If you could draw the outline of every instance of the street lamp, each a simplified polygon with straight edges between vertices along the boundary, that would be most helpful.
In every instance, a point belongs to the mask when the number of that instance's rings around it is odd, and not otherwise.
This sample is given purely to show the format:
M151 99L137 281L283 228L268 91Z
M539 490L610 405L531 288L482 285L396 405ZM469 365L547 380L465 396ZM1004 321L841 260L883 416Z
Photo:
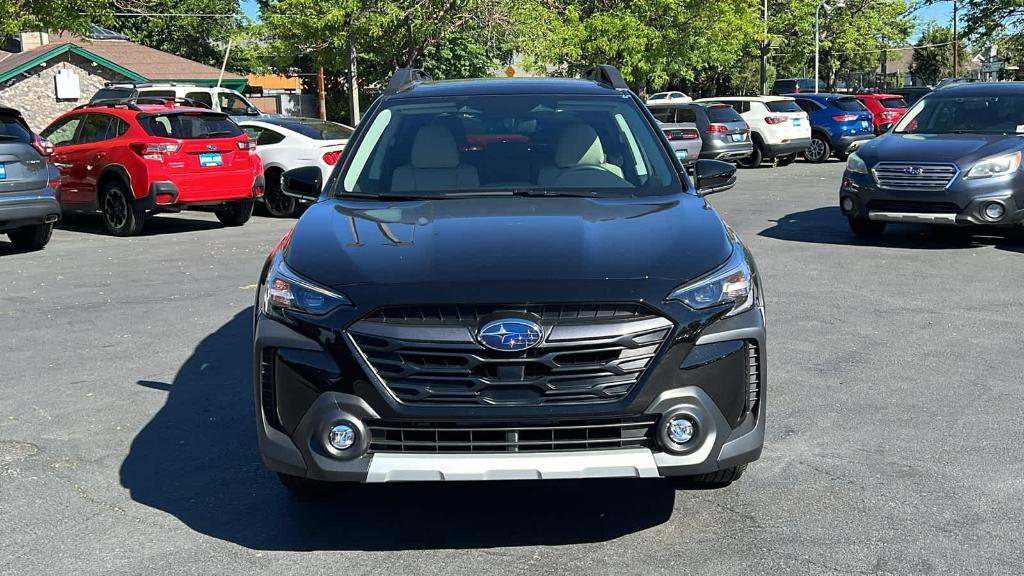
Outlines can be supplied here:
M815 78L814 91L817 95L819 91L819 62L820 40L819 26L820 18L820 10L824 7L826 11L845 6L845 0L835 0L830 6L826 0L821 0L816 9L815 14Z

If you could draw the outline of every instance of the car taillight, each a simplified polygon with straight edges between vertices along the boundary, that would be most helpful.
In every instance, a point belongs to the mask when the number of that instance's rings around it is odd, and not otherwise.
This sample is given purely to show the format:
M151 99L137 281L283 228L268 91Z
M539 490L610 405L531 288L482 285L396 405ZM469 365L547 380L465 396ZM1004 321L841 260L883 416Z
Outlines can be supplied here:
M837 122L845 122L857 120L860 116L853 114L845 114L841 115L836 115L831 118Z
M666 137L670 141L674 139L674 130L663 130L663 132Z
M711 133L724 133L728 131L728 127L723 124L712 123L714 124L709 124L706 130Z
M255 150L256 146L256 142L250 139L245 139L237 141L237 147L241 150Z
M770 125L775 125L784 123L788 121L788 117L784 116L769 116L765 118L765 122Z
M899 112L887 110L879 111L879 116L884 119L893 119L899 116Z
M180 150L182 144L178 143L151 143L147 144L141 143L130 145L130 148L145 159L162 161L164 155L174 153Z
M53 145L47 140L37 135L33 135L32 145L42 156L50 156L53 151Z
M699 132L695 129L682 129L682 140L695 140L699 138Z
M323 154L322 158L325 163L329 165L335 165L339 158L342 151L331 151Z

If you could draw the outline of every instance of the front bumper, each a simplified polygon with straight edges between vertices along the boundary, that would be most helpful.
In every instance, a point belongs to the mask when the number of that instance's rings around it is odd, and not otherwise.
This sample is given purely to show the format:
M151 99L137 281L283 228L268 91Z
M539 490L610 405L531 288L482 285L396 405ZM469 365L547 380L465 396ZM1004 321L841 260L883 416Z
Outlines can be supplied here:
M1009 227L1021 225L1024 221L1024 175L1018 174L1010 178L998 178L965 180L960 173L945 190L933 191L882 189L872 176L846 171L840 189L840 208L844 215L885 222L937 224L961 226L977 225L982 226ZM1002 204L1006 214L998 220L992 220L985 215L984 210L991 203ZM849 210L844 204L850 204Z
M725 161L736 160L750 156L753 152L753 144L749 137L745 141L739 142L722 142L710 139L704 140L702 150L699 156L702 159L713 159Z
M760 389L755 408L737 414L721 388L735 357L709 361L700 370L678 379L667 374L682 372L678 356L662 353L663 363L649 369L650 375L637 385L657 392L636 411L624 410L619 417L647 417L658 422L653 428L654 440L650 446L549 452L461 452L457 453L395 452L370 449L370 428L383 419L396 418L369 383L346 385L351 367L339 367L316 341L271 318L257 316L255 332L255 388L258 442L264 463L273 471L320 480L360 482L483 480L676 476L699 474L737 466L758 459L763 448L765 421L765 336L763 309L758 308L713 324L691 342L691 346L720 345L738 341L756 343L760 354L757 369ZM492 422L523 424L548 421L566 416L553 406L544 415L528 417L492 417L488 411L464 407L462 418L420 415L402 420L419 423L460 420L481 424ZM671 449L663 434L668 417L683 414L695 422L699 435L682 450ZM354 425L359 438L350 455L331 449L325 438L329 429L340 421ZM745 381L733 380L730 384L741 397L746 397ZM310 381L338 383L332 390L314 389ZM266 381L271 372L275 393L268 395ZM268 371L267 357L283 371ZM294 392L280 394L281 389L290 386Z
M0 231L9 231L23 226L36 225L58 220L61 215L61 209L53 188L47 187L42 189L25 191L0 193Z

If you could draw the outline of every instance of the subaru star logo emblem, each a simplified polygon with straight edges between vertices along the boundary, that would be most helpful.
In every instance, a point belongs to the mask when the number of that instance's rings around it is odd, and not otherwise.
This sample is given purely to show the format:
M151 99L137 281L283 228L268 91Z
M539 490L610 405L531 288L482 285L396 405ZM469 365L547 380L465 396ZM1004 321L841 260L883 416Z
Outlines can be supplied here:
M909 166L904 168L904 172L909 175L913 175L915 176L923 174L923 170L921 167L913 166Z
M541 327L536 323L522 319L500 319L488 323L481 327L478 333L478 339L480 343L488 348L499 351L517 351L524 350L536 345L540 342L542 334Z
M207 144L206 146L207 150L208 150L212 151L216 149L216 145L212 144Z

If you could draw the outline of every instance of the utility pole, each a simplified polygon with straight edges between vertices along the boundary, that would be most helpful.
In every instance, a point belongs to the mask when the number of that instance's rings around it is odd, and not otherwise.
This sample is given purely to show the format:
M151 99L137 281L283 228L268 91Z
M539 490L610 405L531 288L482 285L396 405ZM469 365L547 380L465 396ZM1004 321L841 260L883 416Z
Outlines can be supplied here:
M760 79L761 87L761 94L765 96L768 92L767 70L768 66L768 57L771 43L768 34L768 0L764 0L763 6L764 38L761 47Z
M348 72L349 82L348 87L349 91L351 116L350 120L353 126L358 125L361 116L359 94L359 85L357 75L357 54L352 32L350 32L347 39L348 49L348 61L349 67Z
M957 0L953 0L953 19L952 24L953 46L953 76L954 78L958 77L959 54L958 47L958 4Z
M322 60L322 55L318 55L316 60L317 64L317 82L319 118L322 120L327 120L325 91L324 68Z

